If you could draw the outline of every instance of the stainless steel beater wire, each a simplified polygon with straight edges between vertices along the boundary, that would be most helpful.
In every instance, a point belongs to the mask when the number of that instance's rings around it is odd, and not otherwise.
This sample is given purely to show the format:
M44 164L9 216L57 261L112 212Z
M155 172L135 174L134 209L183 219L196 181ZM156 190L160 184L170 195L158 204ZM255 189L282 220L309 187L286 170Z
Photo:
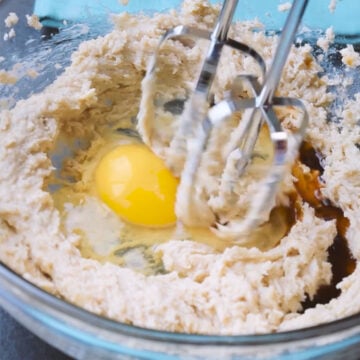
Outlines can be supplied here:
M300 130L300 135L296 138L301 139L307 123L307 115L306 110L300 101L292 99L273 97L279 82L299 25L308 2L308 0L294 0L291 10L287 18L269 71L266 75L262 86L257 80L247 76L243 77L250 83L255 96L251 99L232 98L222 101L209 110L210 123L219 123L235 111L240 111L253 108L236 142L241 149L242 154L240 176L246 167L258 136L261 123L266 121L270 129L271 138L274 145L274 158L272 167L261 188L256 194L246 219L240 225L236 225L236 233L254 228L266 220L274 202L277 187L283 176L288 148L288 138L275 114L273 105L299 105L304 111L304 116ZM228 182L229 179L223 176L224 181ZM235 151L239 151L236 145Z
M260 111L263 117L266 121L272 132L283 132L282 127L275 114L273 108L273 97L281 78L282 72L286 62L298 28L307 5L308 0L294 0L291 10L287 18L278 43L272 63L264 81L263 86L259 94L255 96L255 102L254 106L250 106L246 105L246 101L242 100L235 101L237 110L242 110L253 107L252 113L249 118L247 125L246 130L237 142L242 144L242 149L244 156L241 167L239 168L240 174L243 173L250 157L256 141L258 132L251 131L255 128L259 130L262 121L258 112ZM284 157L281 155L280 160Z
M260 94L256 98L256 106L261 107L264 105L270 104L281 78L282 72L292 45L299 25L308 2L308 0L294 0L280 37L279 41L273 60L272 64L265 79L263 87Z
M222 49L227 39L229 29L232 22L232 19L237 6L238 0L225 0L222 7L217 23L211 37L211 41L208 52L199 77L195 90L195 92L200 93L208 97L211 86L214 79L221 54Z

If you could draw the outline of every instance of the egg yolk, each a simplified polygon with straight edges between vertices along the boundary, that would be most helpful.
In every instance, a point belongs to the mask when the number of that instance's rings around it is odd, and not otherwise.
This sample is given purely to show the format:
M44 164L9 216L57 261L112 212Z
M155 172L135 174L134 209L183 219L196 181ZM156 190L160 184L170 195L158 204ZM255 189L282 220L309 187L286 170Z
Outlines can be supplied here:
M137 225L155 227L161 227L173 224L176 220L175 209L174 211L178 181L165 166L164 162L153 153L149 148L142 144L129 144L119 146L105 155L100 162L95 172L95 180L97 192L102 200L106 204L123 219L129 222Z

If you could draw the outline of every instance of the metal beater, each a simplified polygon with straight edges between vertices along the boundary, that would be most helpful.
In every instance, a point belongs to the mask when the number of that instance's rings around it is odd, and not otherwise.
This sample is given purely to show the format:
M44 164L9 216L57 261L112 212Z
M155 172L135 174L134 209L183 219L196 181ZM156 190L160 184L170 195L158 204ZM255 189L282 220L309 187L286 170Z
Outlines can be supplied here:
M187 155L182 173L179 187L183 189L184 198L180 200L184 208L189 207L194 198L193 194L196 172L198 168L212 129L227 119L234 113L248 111L249 113L240 123L226 146L227 160L221 180L221 187L227 182L234 182L244 174L251 160L255 145L261 128L264 123L268 126L274 150L273 160L268 174L260 186L259 190L255 195L246 217L240 224L230 227L218 224L217 228L222 230L220 233L228 237L235 237L240 233L248 232L267 220L270 212L274 205L278 187L283 178L288 162L291 157L289 153L297 150L303 138L308 121L308 115L302 102L298 99L273 96L280 82L282 71L295 38L296 32L309 0L294 0L281 34L276 52L269 70L267 72L264 60L256 51L247 45L229 38L228 33L238 1L230 0L225 0L222 7L218 20L213 32L182 26L176 27L166 32L159 44L148 73L151 78L156 72L158 52L165 41L182 37L187 37L205 39L210 41L206 57L202 65L200 75L194 90L186 103L179 130L172 141L171 146L175 148L185 146L181 142L192 136L196 136L196 141ZM251 56L258 64L262 73L263 83L257 77L250 75L239 75L234 80L232 89L222 101L212 106L212 98L211 89L221 55L223 47L227 46ZM288 133L283 129L274 111L273 106L290 106L299 108L303 114L299 127L294 134L294 143L290 150ZM253 97L242 99L238 96L239 90L245 85L251 89ZM205 102L209 108L206 115L198 111ZM235 164L237 171L236 179L228 170ZM190 134L190 129L196 129L196 134Z

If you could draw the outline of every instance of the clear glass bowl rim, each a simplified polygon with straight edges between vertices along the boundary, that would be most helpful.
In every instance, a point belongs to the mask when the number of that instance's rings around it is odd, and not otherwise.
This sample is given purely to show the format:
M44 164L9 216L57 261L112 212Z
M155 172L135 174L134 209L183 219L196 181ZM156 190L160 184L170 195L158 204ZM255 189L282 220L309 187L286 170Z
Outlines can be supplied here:
M40 302L52 307L55 310L64 313L69 316L73 317L82 322L95 326L99 329L122 334L148 340L171 342L182 344L233 345L267 345L299 340L303 340L311 338L320 337L350 329L360 324L360 313L345 317L331 322L318 325L289 331L266 334L244 335L209 335L180 333L151 329L123 323L97 315L57 297L38 287L22 277L0 261L0 276L11 282L16 288Z

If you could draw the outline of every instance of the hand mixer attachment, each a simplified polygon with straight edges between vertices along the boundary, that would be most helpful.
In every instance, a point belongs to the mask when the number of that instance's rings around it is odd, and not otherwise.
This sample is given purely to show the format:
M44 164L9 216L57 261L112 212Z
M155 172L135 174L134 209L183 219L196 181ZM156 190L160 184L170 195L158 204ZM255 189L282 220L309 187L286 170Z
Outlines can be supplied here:
M265 62L257 52L247 45L229 38L228 33L238 1L225 0L216 25L212 33L205 30L180 26L167 31L161 40L147 74L147 79L151 82L156 77L158 54L165 41L185 37L205 39L211 41L195 88L186 102L181 116L179 128L170 144L173 153L178 155L178 163L181 169L174 169L181 172L181 181L179 185L176 213L185 219L188 213L199 215L196 223L201 224L201 216L209 217L208 210L201 206L199 190L196 185L197 181L197 172L212 131L220 126L235 113L243 113L242 119L230 136L229 140L222 150L225 164L219 184L219 193L230 198L234 196L231 190L241 177L245 174L254 154L254 150L260 131L264 124L268 127L273 150L272 163L266 176L259 184L259 188L253 198L247 214L241 220L225 226L217 223L216 230L220 236L236 239L239 234L244 234L267 221L275 202L277 191L289 163L294 157L302 140L308 121L308 115L302 102L298 99L273 96L281 79L282 71L294 40L297 29L307 4L308 0L294 0L281 35L270 69L266 71ZM223 100L214 105L211 90L222 51L225 46L240 51L253 58L260 68L263 83L255 75L239 75L234 79L232 87ZM284 130L274 110L273 106L287 106L299 108L302 114L299 126L290 142L289 133ZM241 98L241 92L245 87L252 92L252 98ZM151 142L145 135L145 142ZM214 215L213 222L218 222Z

